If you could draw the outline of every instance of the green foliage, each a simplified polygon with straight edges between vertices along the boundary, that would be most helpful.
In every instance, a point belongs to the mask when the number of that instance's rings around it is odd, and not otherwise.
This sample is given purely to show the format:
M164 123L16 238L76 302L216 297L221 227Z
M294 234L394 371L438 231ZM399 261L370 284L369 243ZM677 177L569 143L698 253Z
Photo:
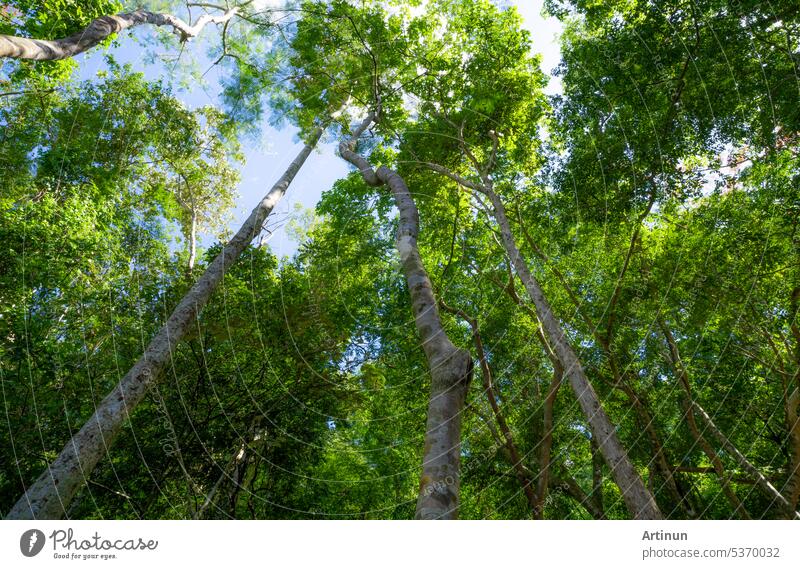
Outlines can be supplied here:
M4 3L0 11L0 34L37 38L65 38L83 29L93 20L104 15L115 14L121 10L122 4L116 0L12 0ZM29 83L30 87L47 88L67 80L77 67L72 59L52 62L19 62L10 74L10 83Z
M548 11L562 19L562 95L545 97L546 81L516 10L488 0L356 2L306 0L281 16L248 3L208 50L221 69L223 112L213 107L188 109L168 87L110 63L107 75L94 83L71 85L67 68L19 65L9 85L29 89L0 110L0 374L8 427L0 431L0 512L10 506L141 353L146 342L222 245L200 253L194 271L185 270L194 234L220 236L227 229L244 141L267 119L296 126L302 139L321 123L338 142L372 110L380 119L359 141L359 152L402 173L420 210L419 247L451 339L474 355L476 370L463 419L461 518L528 518L534 515L520 485L519 472L535 483L543 474L547 395L557 369L503 250L484 197L454 182L492 183L508 209L514 237L574 348L634 464L667 517L723 519L737 516L686 413L689 394L747 459L787 495L800 448L792 435L792 393L800 389L800 271L797 73L798 12L787 2L549 1ZM69 516L136 518L410 518L414 513L430 383L393 242L396 225L392 196L354 172L337 181L291 230L300 244L296 255L278 261L265 247L249 247L202 312L192 337L176 348L169 371L140 408L72 506ZM549 490L541 517L549 519L624 518L629 515L571 392L563 386L554 397ZM11 4L0 21L0 33L64 36L115 5L61 2ZM760 490L739 462L700 424L730 479L730 487L753 518L782 518L786 513ZM522 461L516 466L485 390L484 356L496 399ZM430 162L451 172L450 178L425 167ZM473 318L485 351L478 352Z

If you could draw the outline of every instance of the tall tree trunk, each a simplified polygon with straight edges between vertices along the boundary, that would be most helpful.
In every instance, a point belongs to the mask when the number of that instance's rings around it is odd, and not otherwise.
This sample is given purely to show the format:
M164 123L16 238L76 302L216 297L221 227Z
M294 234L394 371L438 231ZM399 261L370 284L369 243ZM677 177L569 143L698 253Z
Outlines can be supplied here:
M687 371L682 361L677 343L670 329L662 319L658 321L667 342L669 349L671 366L681 384L685 397L685 416L691 435L711 463L726 497L737 515L743 519L752 519L733 489L728 475L718 454L713 448L698 427L693 406L693 395Z
M377 118L373 112L356 129L349 141L340 143L339 152L344 159L359 169L365 182L372 187L389 186L399 212L399 221L396 244L410 295L416 325L431 375L431 391L429 401L424 448L422 473L416 510L416 519L454 519L458 516L460 451L461 445L461 419L473 366L469 352L456 348L447 335L442 325L432 287L418 250L419 216L415 203L402 177L384 165L374 170L366 159L354 151L359 137Z
M590 498L598 511L604 511L603 473L603 458L596 440L593 437L590 442L590 449L592 461L592 490Z
M527 501L532 510L533 514L537 519L541 517L541 511L540 502L533 487L532 480L527 474L520 452L514 441L512 433L498 402L498 395L495 390L493 376L487 357L477 318L469 316L463 310L450 307L440 299L439 305L446 311L458 316L468 323L471 329L481 371L484 393L494 416L503 438L503 445L507 448L510 460L516 476L521 485Z
M790 426L789 437L791 448L791 461L789 467L789 473L785 487L784 492L789 505L788 509L789 513L796 511L798 506L798 500L800 500L800 388L795 388L791 395L787 398L787 415Z
M42 40L4 35L0 35L0 57L34 60L60 60L72 57L94 47L115 33L143 24L172 27L175 33L180 36L182 41L197 36L208 23L224 23L231 19L238 11L235 7L218 16L203 15L191 26L179 18L169 14L155 13L143 10L99 17L93 21L85 28L68 37L54 40Z
M197 215L194 209L192 209L189 234L189 256L187 265L188 267L188 273L191 275L195 266L197 245L196 246L197 238Z
M502 242L515 269L533 302L539 319L549 342L553 346L577 399L597 441L600 450L631 514L636 519L661 519L661 514L651 492L646 487L630 460L616 433L615 427L605 412L596 393L588 379L576 354L567 339L562 327L549 305L539 284L530 272L516 245L502 201L493 189L484 186L483 190L492 203L495 219L500 227Z
M599 509L597 504L592 497L586 494L574 478L569 473L564 472L563 476L556 474L552 475L553 481L553 485L559 488L581 505L595 520L602 520L607 519L601 506Z
M98 406L94 414L66 445L57 457L18 501L7 515L7 519L59 519L64 515L65 509L84 482L88 479L99 460L105 455L125 421L170 360L175 348L195 326L197 316L223 278L226 271L238 258L251 241L259 234L266 218L285 193L289 185L316 145L322 133L322 129L318 129L274 186L255 208L244 223L187 293L149 344L143 355L110 393Z
M537 484L537 495L538 501L536 510L538 519L542 518L549 488L552 457L552 448L554 425L554 407L557 394L563 380L563 370L559 362L554 362L553 376L544 401L543 410L543 435L540 443L539 464L539 474Z
M623 267L617 279L617 283L607 309L610 312L605 334L601 332L600 327L595 324L578 297L561 272L530 236L517 211L518 220L525 241L542 260L549 265L551 270L561 284L574 306L606 357L613 379L612 387L621 391L626 397L635 411L639 425L645 432L653 454L655 469L663 480L674 504L679 505L689 517L695 517L695 513L671 469L672 463L661 440L654 417L650 411L647 399L634 388L628 371L621 371L616 355L611 346L616 316L615 308L618 302L624 277L629 267L642 224L654 205L655 194L651 194L648 204L639 216L624 260Z
M481 177L482 183L473 182L436 164L424 163L425 166L448 177L463 186L480 192L488 197L493 207L495 219L500 227L503 247L532 301L548 342L553 348L561 364L606 462L628 508L634 519L661 519L662 515L651 492L646 487L630 460L616 433L615 427L603 409L598 397L587 377L577 356L566 337L563 329L547 301L539 284L530 272L515 242L502 201L493 189L491 179L487 173L489 168L481 167L476 158L470 153L461 139L462 146ZM490 167L494 159L493 154L489 161Z
M751 463L747 459L725 435L719 429L703 408L696 402L692 400L691 404L695 412L702 420L719 441L727 452L731 454L741 467L744 470L754 477L757 485L761 488L765 495L773 501L779 504L784 511L793 519L800 519L800 512L794 511L789 503L784 497L756 467Z

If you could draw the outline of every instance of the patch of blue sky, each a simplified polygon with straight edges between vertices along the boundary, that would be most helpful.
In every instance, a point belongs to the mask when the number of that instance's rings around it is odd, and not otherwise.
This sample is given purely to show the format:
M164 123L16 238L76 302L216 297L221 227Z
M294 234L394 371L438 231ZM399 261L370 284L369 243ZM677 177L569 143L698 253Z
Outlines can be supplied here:
M119 64L130 64L135 71L141 71L148 80L174 79L180 66L193 59L205 73L203 82L182 82L174 94L189 108L196 108L206 105L220 106L220 72L205 55L204 37L215 37L214 30L209 28L200 37L185 44L182 54L176 47L168 47L151 41L156 31L142 27L129 31L108 50L96 49L77 57L80 79L94 79L106 68L105 55L110 52ZM245 161L240 170L241 176L236 203L232 216L231 229L240 225L301 149L296 129L288 125L277 129L264 122L261 140L247 141L243 146ZM294 255L300 244L291 237L286 227L298 204L303 208L314 208L322 193L348 172L348 166L335 155L335 143L326 143L321 145L302 168L283 199L266 224L267 235L263 239L278 257ZM559 22L553 18L542 18L542 0L517 0L508 3L516 5L524 21L524 27L531 32L535 52L541 54L543 71L551 73L559 61L558 35L561 29ZM552 77L546 93L557 94L561 92L561 84L557 77ZM218 239L213 235L200 235L200 246L209 246ZM262 0L274 5L280 0ZM131 34L141 41L132 41Z

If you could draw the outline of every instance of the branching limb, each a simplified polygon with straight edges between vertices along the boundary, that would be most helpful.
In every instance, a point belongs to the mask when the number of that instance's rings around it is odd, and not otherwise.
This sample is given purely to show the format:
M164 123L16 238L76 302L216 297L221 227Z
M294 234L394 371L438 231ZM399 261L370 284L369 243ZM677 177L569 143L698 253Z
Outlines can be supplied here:
M145 24L169 27L184 41L197 36L208 24L225 23L237 14L238 8L234 7L217 16L204 14L192 26L174 15L138 10L133 12L102 16L94 20L84 29L66 38L51 40L30 39L16 36L0 35L0 57L33 60L60 60L73 57L94 47L112 35L126 29Z

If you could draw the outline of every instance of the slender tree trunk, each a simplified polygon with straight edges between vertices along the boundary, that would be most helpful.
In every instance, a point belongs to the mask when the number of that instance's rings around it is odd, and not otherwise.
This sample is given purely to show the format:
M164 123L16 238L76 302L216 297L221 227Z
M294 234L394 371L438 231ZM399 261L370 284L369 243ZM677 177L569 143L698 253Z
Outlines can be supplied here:
M733 508L736 515L742 519L752 519L744 505L735 493L731 484L731 478L725 470L724 466L718 454L709 443L698 427L691 402L688 398L684 406L684 411L689 429L693 438L710 461L714 471L726 497Z
M743 519L752 519L733 489L728 475L718 454L713 448L698 427L693 407L693 396L688 374L680 356L678 346L671 331L663 320L659 320L659 324L663 332L669 348L671 366L677 376L685 395L685 416L691 435L711 463L726 497L737 515Z
M653 416L650 412L647 400L633 386L628 373L620 371L620 367L610 345L616 319L615 310L620 294L622 281L628 269L643 221L652 209L655 195L651 193L651 198L646 208L639 216L617 283L609 303L610 313L605 335L600 332L600 328L596 326L562 273L530 236L518 214L518 220L525 240L535 253L539 257L547 264L562 286L589 330L605 354L613 379L612 386L620 391L626 396L633 408L640 426L646 434L655 460L655 469L663 479L667 489L675 504L679 504L689 517L694 517L695 514L671 469L672 464L663 445Z
M564 369L565 374L588 421L605 460L631 514L636 519L661 519L661 514L651 492L646 487L630 460L616 433L615 427L605 412L597 395L587 377L577 356L568 341L539 284L530 272L516 245L503 204L499 197L491 188L485 187L484 191L492 203L495 218L500 227L503 244L515 269L532 300L548 340L553 347Z
M747 459L719 429L710 417L700 405L692 400L691 404L695 412L702 420L719 441L725 450L732 455L742 468L755 478L757 484L768 498L777 503L794 519L800 519L800 513L792 510L790 504L784 497L756 467L751 463Z
M788 421L791 426L789 433L789 440L791 444L791 460L789 473L785 487L785 495L789 505L789 512L793 512L797 510L798 502L800 499L800 388L795 388L791 395L787 398Z
M82 30L68 37L54 40L40 40L14 36L0 35L0 57L34 60L59 60L69 58L91 49L115 33L143 24L172 27L183 41L198 35L208 23L223 23L231 19L238 12L235 7L219 16L203 15L191 26L179 18L168 14L150 12L143 10L99 17Z
M512 433L498 402L498 395L495 391L492 371L487 358L477 319L468 315L462 310L449 307L440 300L440 304L445 311L456 315L465 320L472 330L473 339L477 353L481 370L484 392L503 437L503 443L507 450L516 476L522 487L523 491L535 517L540 519L541 513L541 508L530 477L528 477L519 450L514 441Z
M553 347L573 390L606 462L628 508L635 519L661 519L662 515L654 499L631 462L616 433L615 427L603 409L598 397L587 377L577 356L567 339L562 327L549 305L539 284L530 272L515 242L503 203L492 187L491 179L486 172L490 169L481 167L477 160L468 150L461 139L462 146L480 175L483 183L476 183L456 174L437 164L424 163L429 169L443 174L463 186L481 192L489 198L493 207L495 219L500 227L503 246L516 272L532 300L548 342ZM490 168L494 157L488 163Z
M359 137L376 119L376 114L370 114L354 132L350 140L339 145L339 152L342 157L360 170L365 182L372 187L389 186L399 212L399 222L396 243L410 295L416 324L431 376L431 390L428 408L422 471L416 511L416 519L454 519L458 516L460 451L461 445L461 419L473 366L471 356L467 351L456 348L447 335L442 325L432 287L418 250L419 214L413 199L402 177L384 165L375 171L366 159L354 151Z
M552 448L554 424L554 407L557 394L563 380L563 370L559 362L554 362L553 376L544 401L543 418L543 433L539 456L539 474L537 484L537 517L541 519L547 497L549 487L552 457Z
M598 445L593 437L590 443L590 448L592 460L592 488L591 499L593 503L598 511L604 511L603 473L603 458Z
M126 420L170 360L177 345L195 326L197 316L223 278L226 271L238 258L255 236L259 234L266 218L285 193L289 185L312 151L322 134L322 129L318 129L278 181L252 212L242 226L186 294L150 343L142 356L111 392L98 406L94 414L66 445L57 457L18 501L7 515L7 519L59 519L78 490L90 476L97 463L107 452Z
M794 359L797 366L792 383L789 384L785 390L787 426L791 451L791 456L787 481L784 487L784 494L789 504L788 513L794 513L797 509L800 498L800 323L800 285L792 290L790 297L790 313L792 317L790 329L795 342L795 350Z
M190 275L193 271L196 260L196 250L197 232L196 228L197 224L197 215L193 208L191 215L189 235L189 247L188 270Z
M566 473L562 476L553 474L553 485L559 488L581 505L590 515L593 519L600 520L606 519L605 513L593 500L591 496L587 495L571 475Z

